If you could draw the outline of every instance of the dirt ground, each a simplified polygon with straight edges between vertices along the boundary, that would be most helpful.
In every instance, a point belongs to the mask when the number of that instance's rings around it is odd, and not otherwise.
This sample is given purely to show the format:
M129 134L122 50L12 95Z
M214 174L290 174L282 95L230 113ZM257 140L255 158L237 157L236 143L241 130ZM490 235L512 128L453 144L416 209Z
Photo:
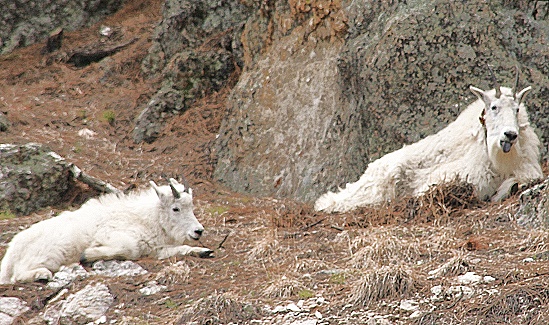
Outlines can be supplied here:
M127 3L121 11L88 29L66 33L61 51L48 56L40 53L45 43L31 46L0 57L0 109L13 124L8 132L0 134L3 143L41 142L91 175L124 189L133 186L144 187L150 179L160 182L164 175L177 178L184 176L193 187L197 216L207 230L200 244L215 250L215 257L210 259L180 258L187 271L169 271L178 261L173 259L161 261L146 259L137 262L150 273L136 277L102 278L92 277L74 282L69 289L73 292L91 282L104 281L116 298L107 314L108 322L119 324L289 324L300 321L305 324L544 324L549 322L549 236L545 231L520 228L516 223L518 197L513 197L501 204L478 203L463 193L464 201L452 202L440 200L456 191L444 189L423 200L405 200L388 206L342 214L315 213L310 205L284 200L251 197L230 192L212 180L214 157L211 148L225 110L227 88L200 101L193 108L169 122L159 140L151 144L134 144L131 136L134 120L155 90L160 81L146 78L140 73L140 63L149 48L155 23L161 18L159 0L140 0ZM132 42L114 55L84 67L76 67L63 59L64 55L84 46L99 46L106 41L98 34L102 25L113 27L118 31L118 43ZM25 300L32 309L17 318L16 323L25 324L44 311L44 306L58 293L42 284L0 285L0 296L15 296ZM0 256L4 253L6 244L17 231L69 207L65 204L24 217L0 221ZM137 290L154 279L167 285L168 290L146 297ZM483 279L469 284L459 279L468 272L474 272ZM290 303L296 304L301 311L271 311ZM309 308L299 307L301 299Z

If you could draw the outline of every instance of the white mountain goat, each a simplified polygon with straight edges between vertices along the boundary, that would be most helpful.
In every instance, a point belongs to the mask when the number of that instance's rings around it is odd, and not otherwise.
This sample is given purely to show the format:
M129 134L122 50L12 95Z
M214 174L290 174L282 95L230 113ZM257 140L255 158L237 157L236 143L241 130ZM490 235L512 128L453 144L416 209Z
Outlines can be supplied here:
M37 223L16 235L10 243L0 266L0 283L30 282L40 280L51 280L53 272L58 271L61 266L77 262L88 262L105 259L128 259L133 260L147 256L163 259L178 255L194 255L208 258L213 252L207 248L182 245L188 239L198 240L205 230L193 214L192 190L180 184L175 179L169 179L169 186L158 187L153 181L150 182L152 189L135 192L126 195L108 194L89 200L76 211L66 211L55 217Z
M470 89L479 99L471 104L449 125L437 133L386 155L371 163L357 182L347 184L345 188L336 193L328 192L319 197L315 203L315 210L330 212L345 212L361 206L374 205L408 195L418 196L425 192L430 186L454 180L464 181L472 184L478 197L483 200L499 201L505 198L514 184L530 182L543 177L540 164L540 141L530 124L527 111L522 101L531 88L530 86L516 93L518 79L518 70L514 89L499 86L491 73L497 88L487 91L471 86Z

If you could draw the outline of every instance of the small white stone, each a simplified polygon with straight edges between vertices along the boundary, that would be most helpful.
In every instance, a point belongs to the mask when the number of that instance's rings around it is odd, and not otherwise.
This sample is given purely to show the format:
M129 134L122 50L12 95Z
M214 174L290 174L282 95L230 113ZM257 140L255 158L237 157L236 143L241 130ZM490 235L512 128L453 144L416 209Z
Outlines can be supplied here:
M430 290L432 294L437 296L441 294L443 291L442 285L439 285L432 287Z
M466 274L458 276L458 281L462 284L476 284L482 281L482 277L476 274L474 273L476 272L467 272Z
M483 282L486 283L491 283L495 281L496 279L494 277L490 276L484 276L483 278Z
M314 311L316 312L314 314L316 318L321 319L323 318L322 314L318 311Z
M286 306L286 308L287 310L295 312L299 312L301 311L301 307L300 309L296 304L292 303L291 303Z
M411 300L402 300L399 307L400 309L408 311L414 311L418 309L419 308L419 304L417 301Z

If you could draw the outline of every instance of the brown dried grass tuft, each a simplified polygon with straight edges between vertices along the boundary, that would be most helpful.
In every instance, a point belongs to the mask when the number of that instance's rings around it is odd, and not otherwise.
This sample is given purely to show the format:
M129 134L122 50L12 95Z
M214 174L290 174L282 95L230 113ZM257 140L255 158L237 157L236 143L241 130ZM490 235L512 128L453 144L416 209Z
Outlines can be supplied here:
M281 246L276 229L269 229L266 233L264 237L259 240L255 242L247 257L247 262L268 262L277 256L285 256L284 252L285 248Z
M368 307L377 302L386 299L401 299L417 289L419 286L418 281L414 279L409 271L400 266L384 267L373 269L363 275L352 288L350 300L352 304L362 307Z
M185 310L176 324L192 324L203 325L237 323L241 323L262 317L263 313L260 307L253 303L243 302L241 297L232 294L228 293L216 293L205 298L200 299Z
M468 258L463 253L459 251L454 251L455 255L446 262L436 269L429 272L430 278L437 278L450 276L454 276L464 274L469 271L471 267Z
M301 290L305 289L304 285L298 281L292 278L288 277L284 275L277 278L270 282L261 295L268 298L289 298L297 295Z
M183 283L190 279L191 268L183 261L179 261L164 268L156 275L155 279L159 284L168 285Z
M377 206L359 208L358 212L367 216L367 220L360 220L356 222L360 226L371 226L397 224L409 223L413 221L415 223L432 223L436 225L444 224L459 216L465 215L468 210L482 206L482 201L476 197L473 185L456 180L445 183L431 186L423 195L416 197L410 196L399 199Z
M392 265L416 261L420 256L420 241L412 235L403 233L404 229L389 228L384 227L372 229L367 235L356 237L351 244L352 249L358 249L353 255L349 262L353 268L364 268L377 267L383 265Z
M480 302L475 306L463 311L463 315L474 315L478 323L493 324L512 324L516 323L527 324L548 324L549 316L543 312L547 310L549 302L549 279L543 277L536 280L536 283L528 283L524 282L504 288L500 294L496 296L488 296L485 303Z

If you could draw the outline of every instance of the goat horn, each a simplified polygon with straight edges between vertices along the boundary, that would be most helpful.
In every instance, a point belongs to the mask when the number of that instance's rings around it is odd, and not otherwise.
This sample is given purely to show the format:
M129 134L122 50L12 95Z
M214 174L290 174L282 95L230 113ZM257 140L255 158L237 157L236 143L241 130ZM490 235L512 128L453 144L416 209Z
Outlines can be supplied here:
M516 74L515 83L513 88L512 91L514 100L516 100L516 92L518 89L519 83L519 79L520 71L518 65L515 66Z
M177 190L171 182L169 185L172 191L173 196L177 199L181 198L181 196L179 192Z
M496 96L495 97L499 99L501 95L501 91L500 86L494 73L490 65L487 64L487 66L490 72L492 80L494 84L496 92Z

